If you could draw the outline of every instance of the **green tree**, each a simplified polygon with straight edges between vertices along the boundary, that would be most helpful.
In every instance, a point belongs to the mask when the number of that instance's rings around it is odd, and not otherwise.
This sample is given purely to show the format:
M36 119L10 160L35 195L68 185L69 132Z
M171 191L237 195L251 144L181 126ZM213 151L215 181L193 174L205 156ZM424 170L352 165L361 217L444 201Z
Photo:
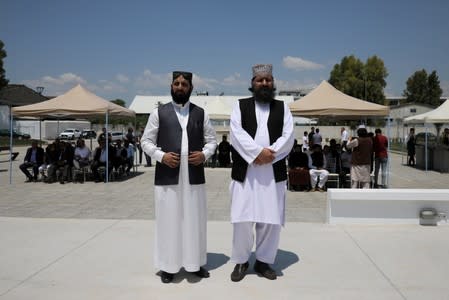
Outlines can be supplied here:
M406 98L406 102L413 102L427 104L434 106L438 106L440 102L440 98L442 94L442 91L437 73L434 70L429 76L424 68L421 70L417 71L408 78L406 84L406 88L403 93Z
M330 74L329 83L342 92L351 96L376 103L384 104L385 100L384 89L386 85L385 78L389 75L383 61L379 57L375 56L369 57L365 63L364 63L353 55L349 56L346 56L342 59L340 64L336 64Z
M375 103L386 105L385 100L384 89L386 86L386 80L385 80L388 75L388 73L383 61L378 56L373 56L368 58L364 67L364 78L366 93L366 99Z
M117 99L109 101L120 106L125 107L126 107L126 102L124 100L120 99Z
M8 85L9 79L8 81L5 77L5 71L3 65L3 59L6 58L7 55L6 50L2 49L4 48L4 44L0 39L0 90L4 87Z
M435 106L435 107L440 105L440 99L442 95L443 92L440 86L440 83L439 78L435 70L428 76L428 101L430 105Z

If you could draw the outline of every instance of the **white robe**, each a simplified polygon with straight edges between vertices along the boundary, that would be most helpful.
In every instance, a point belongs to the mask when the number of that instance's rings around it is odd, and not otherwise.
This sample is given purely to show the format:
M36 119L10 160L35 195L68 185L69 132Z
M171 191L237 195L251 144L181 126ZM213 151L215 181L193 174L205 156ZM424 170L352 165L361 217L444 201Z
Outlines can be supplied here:
M256 101L255 108L258 127L254 139L242 128L241 121L241 114L238 102L234 107L231 116L231 130L230 134L232 146L242 157L249 164L244 182L240 182L232 180L230 186L230 190L232 202L231 207L231 223L247 222L266 223L271 224L284 225L285 219L285 205L286 181L275 182L272 164L256 165L253 162L265 146L275 151L275 159L273 163L278 161L286 157L292 149L294 139L293 130L293 119L289 109L284 102L284 124L282 134L274 143L270 145L269 134L267 124L270 110L268 104L261 104Z
M207 250L206 236L207 210L206 196L204 184L190 186L188 170L188 138L186 128L189 116L189 102L182 107L172 102L180 124L182 128L182 136L179 183L175 185L155 185L155 214L156 218L154 262L156 268L171 273L177 273L183 266L187 272L199 271L200 266L206 264ZM158 109L155 109L150 116L144 133L141 140L141 145L144 152L160 163L165 153L157 145L157 139L159 127ZM205 144L202 151L205 156L206 160L213 154L217 145L215 131L209 122L209 118L206 113L204 119L204 138Z

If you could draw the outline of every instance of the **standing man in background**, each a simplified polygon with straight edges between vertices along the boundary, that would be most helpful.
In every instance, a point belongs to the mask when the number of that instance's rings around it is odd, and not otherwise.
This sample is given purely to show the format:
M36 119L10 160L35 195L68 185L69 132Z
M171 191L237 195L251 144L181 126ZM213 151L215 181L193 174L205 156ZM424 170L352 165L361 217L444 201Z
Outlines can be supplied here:
M209 278L209 272L202 267L207 261L206 242L207 232L206 228L207 218L207 208L205 186L204 162L213 154L217 145L214 129L210 123L209 118L204 110L189 101L190 96L193 89L192 80L192 73L176 71L173 75L171 87L172 102L163 105L156 109L150 114L146 128L141 140L141 146L144 152L157 161L155 173L155 214L156 218L155 239L155 267L161 270L160 274L162 283L170 283L181 268L201 278Z
M227 140L227 136L223 134L222 138L222 142L218 145L218 154L219 166L221 167L225 167L225 168L229 167L231 162L230 160L231 150L231 146L229 142Z
M388 154L388 139L382 134L381 129L377 128L375 131L375 136L373 142L373 149L375 158L374 181L374 189L379 187L378 183L378 179L379 169L381 169L381 181L382 183L380 187L387 188L386 181L387 176Z
M344 149L345 148L349 138L349 134L348 131L344 128L346 127L341 127L341 145Z
M255 240L256 244L254 271L267 279L273 280L277 278L276 272L269 265L274 263L278 248L281 228L285 220L285 200L287 176L285 158L292 149L293 141L293 119L288 107L284 102L274 99L274 80L272 74L272 65L254 65L251 89L253 97L239 100L233 109L231 116L231 142L233 146L232 157L233 155L232 178L230 189L232 202L231 207L231 221L233 225L233 236L231 261L236 264L230 279L235 282L243 279L249 266L249 259ZM255 237L253 231L255 226Z
M351 173L351 188L363 188L365 189L370 188L370 183L371 179L370 174L371 163L373 151L373 139L369 137L366 128L360 127L357 131L358 137L350 139L346 147L352 150Z

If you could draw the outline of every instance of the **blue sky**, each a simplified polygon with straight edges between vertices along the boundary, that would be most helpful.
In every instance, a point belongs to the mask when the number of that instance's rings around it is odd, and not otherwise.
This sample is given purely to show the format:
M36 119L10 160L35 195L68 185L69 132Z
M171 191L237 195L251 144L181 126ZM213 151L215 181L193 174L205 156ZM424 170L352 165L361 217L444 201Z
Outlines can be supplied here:
M370 56L376 55L383 59L388 71L386 94L390 96L402 95L407 78L418 70L437 71L445 95L449 95L449 1L401 1L390 0L362 1L358 0L324 1L214 1L210 0L188 1L124 1L0 0L0 38L4 43L8 55L4 62L7 77L11 83L23 83L32 88L43 85L45 95L59 95L79 83L105 99L123 98L129 105L135 95L169 95L170 74L174 70L188 70L193 72L195 91L207 91L211 94L245 95L250 82L252 65L258 63L272 63L278 89L312 88L328 78L333 66L345 56L352 54L364 61Z

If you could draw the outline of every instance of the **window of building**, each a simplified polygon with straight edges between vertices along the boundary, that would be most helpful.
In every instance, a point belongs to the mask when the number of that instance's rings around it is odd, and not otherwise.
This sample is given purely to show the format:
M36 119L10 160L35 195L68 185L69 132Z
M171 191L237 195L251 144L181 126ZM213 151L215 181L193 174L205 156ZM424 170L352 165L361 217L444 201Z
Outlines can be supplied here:
M412 113L416 113L416 108L411 108L410 111Z

